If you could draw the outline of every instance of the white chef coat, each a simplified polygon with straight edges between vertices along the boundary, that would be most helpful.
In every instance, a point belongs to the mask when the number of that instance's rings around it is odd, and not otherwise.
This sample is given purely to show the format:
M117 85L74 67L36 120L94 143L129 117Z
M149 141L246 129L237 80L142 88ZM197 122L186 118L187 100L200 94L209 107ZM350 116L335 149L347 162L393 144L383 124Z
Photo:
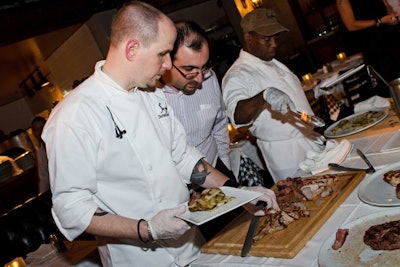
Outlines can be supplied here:
M238 102L252 97L268 88L273 87L286 93L294 103L298 111L305 111L309 114L313 114L312 110L307 100L299 80L286 66L275 59L268 61L264 61L256 57L245 51L241 50L239 57L232 65L223 78L222 85L223 100L227 109L227 114L235 128L251 125L249 129L252 134L257 138L257 143L263 155L266 165L275 181L284 179L289 176L293 175L299 167L299 163L304 160L307 150L321 151L323 149L314 141L316 134L311 126L302 122L293 115L289 113L284 115L278 112L272 112L266 108L254 121L244 124L237 124L234 120L234 113Z
M49 166L50 179L53 196L53 216L57 225L68 240L74 239L86 229L97 207L114 214L136 219L142 218L148 220L161 210L175 207L188 201L189 197L187 185L190 181L190 176L195 165L203 155L193 148L186 145L186 137L183 127L175 118L160 89L153 93L136 90L129 92L122 88L101 71L104 61L96 63L95 73L85 81L58 104L52 112L46 124L42 137L46 144ZM186 265L195 259L204 240L196 227L192 227L186 234L177 240L168 240L154 244L144 244L139 241L105 238L98 238L99 249L104 266L161 266ZM127 132L121 138L116 137L116 127ZM112 112L112 118L107 108Z
M187 140L190 145L193 146L206 156L207 161L215 167L218 156L229 170L231 168L229 154L229 146L228 119L222 99L221 89L216 75L215 74L202 83L202 88L197 90L191 95L187 95L165 84L162 89L169 104L173 108L175 115L182 124L187 134Z

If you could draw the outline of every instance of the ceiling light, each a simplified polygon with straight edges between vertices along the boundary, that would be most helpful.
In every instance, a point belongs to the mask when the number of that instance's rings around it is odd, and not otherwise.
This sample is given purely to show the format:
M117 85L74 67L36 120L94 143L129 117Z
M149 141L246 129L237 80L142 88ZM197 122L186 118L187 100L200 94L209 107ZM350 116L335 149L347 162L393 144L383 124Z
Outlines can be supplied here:
M261 8L262 6L262 0L251 0L253 8Z

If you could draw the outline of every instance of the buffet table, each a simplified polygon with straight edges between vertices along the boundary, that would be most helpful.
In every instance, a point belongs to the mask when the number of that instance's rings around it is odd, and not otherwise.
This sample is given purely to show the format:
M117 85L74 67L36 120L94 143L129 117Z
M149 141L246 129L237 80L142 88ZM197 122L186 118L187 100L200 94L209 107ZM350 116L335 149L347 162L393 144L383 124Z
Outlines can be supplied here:
M388 208L371 206L360 201L357 195L358 187L353 192L342 204L320 229L307 243L303 249L292 259L260 257L244 257L228 255L208 254L202 253L196 261L191 264L192 267L218 266L235 267L244 266L248 267L255 266L289 266L293 267L318 266L318 256L320 248L324 241L343 225L356 219L373 213L385 210L396 209L400 210L399 208Z
M251 256L245 257L230 255L213 254L201 253L198 259L190 265L194 267L217 266L233 266L237 267L242 266L297 266L301 267L308 266L318 266L318 258L320 249L324 242L342 226L361 217L382 211L398 210L400 214L400 207L386 207L369 205L361 201L358 196L359 184L336 210L330 217L297 254L292 259L265 257L255 257ZM356 134L344 137L352 142L354 146L362 150L377 170L381 169L389 164L398 163L400 158L400 126L399 117L391 110L387 118L380 123L363 132ZM341 165L352 167L366 168L366 164L352 152L345 161ZM388 146L388 140L391 140L392 147ZM368 178L371 174L366 174L364 180Z

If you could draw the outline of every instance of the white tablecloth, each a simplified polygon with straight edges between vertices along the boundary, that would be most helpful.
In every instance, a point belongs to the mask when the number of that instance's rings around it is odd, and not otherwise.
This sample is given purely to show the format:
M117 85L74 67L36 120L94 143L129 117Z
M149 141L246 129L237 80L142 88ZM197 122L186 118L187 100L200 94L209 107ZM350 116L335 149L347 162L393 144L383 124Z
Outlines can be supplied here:
M39 266L42 267L68 267L72 266L79 267L100 267L101 265L100 259L97 250L97 246L96 241L89 241L78 240L70 242L66 242L67 252L59 253L54 250L50 244L43 244L35 251L28 254L26 260L25 260L28 266L33 267Z
M370 214L376 212L394 209L400 209L399 207L378 207L369 205L362 202L358 197L358 186L332 215L313 237L307 242L305 246L293 259L289 259L262 257L244 257L228 255L207 254L202 253L196 261L191 264L191 267L220 266L228 267L255 266L271 266L304 267L308 266L317 267L319 250L324 241L343 225L359 218ZM397 139L397 137L393 138L393 136L397 136L398 131L385 134L366 137L352 140L353 145L367 154L367 157L372 163L377 170L389 164L399 162L400 156L400 149L390 149L387 144L389 140ZM367 167L360 157L356 156L356 153L352 152L346 160L341 164L345 166L365 168ZM393 142L394 146L397 146L397 142Z

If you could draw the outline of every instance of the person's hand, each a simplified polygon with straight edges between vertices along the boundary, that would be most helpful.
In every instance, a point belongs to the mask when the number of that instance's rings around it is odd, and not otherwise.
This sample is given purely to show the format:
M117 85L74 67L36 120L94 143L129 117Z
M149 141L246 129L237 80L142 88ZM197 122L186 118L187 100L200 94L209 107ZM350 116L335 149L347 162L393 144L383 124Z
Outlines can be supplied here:
M326 146L327 140L324 136L317 132L314 131L307 135L307 138L311 140L315 143L322 147Z
M186 206L182 205L172 209L163 210L156 214L152 219L148 221L148 226L154 240L165 239L170 239L168 238L176 239L183 235L186 231L190 229L190 226L184 221L174 216L183 214L186 210Z
M397 13L394 13L387 15L383 17L380 19L382 23L389 25L396 25L399 21L399 15Z
M294 104L287 94L278 89L271 87L267 89L263 92L263 97L266 102L270 104L272 110L282 112L280 113L285 114L290 110L288 109L295 111L296 109Z
M278 211L280 210L279 206L277 202L275 194L273 190L260 186L254 186L252 187L241 187L241 189L255 192L262 193L262 195L256 199L245 205L244 206L245 209L251 213L257 216L261 216L265 215L265 213L263 209L259 209L255 206L257 202L262 201L268 204L266 208L272 208Z

